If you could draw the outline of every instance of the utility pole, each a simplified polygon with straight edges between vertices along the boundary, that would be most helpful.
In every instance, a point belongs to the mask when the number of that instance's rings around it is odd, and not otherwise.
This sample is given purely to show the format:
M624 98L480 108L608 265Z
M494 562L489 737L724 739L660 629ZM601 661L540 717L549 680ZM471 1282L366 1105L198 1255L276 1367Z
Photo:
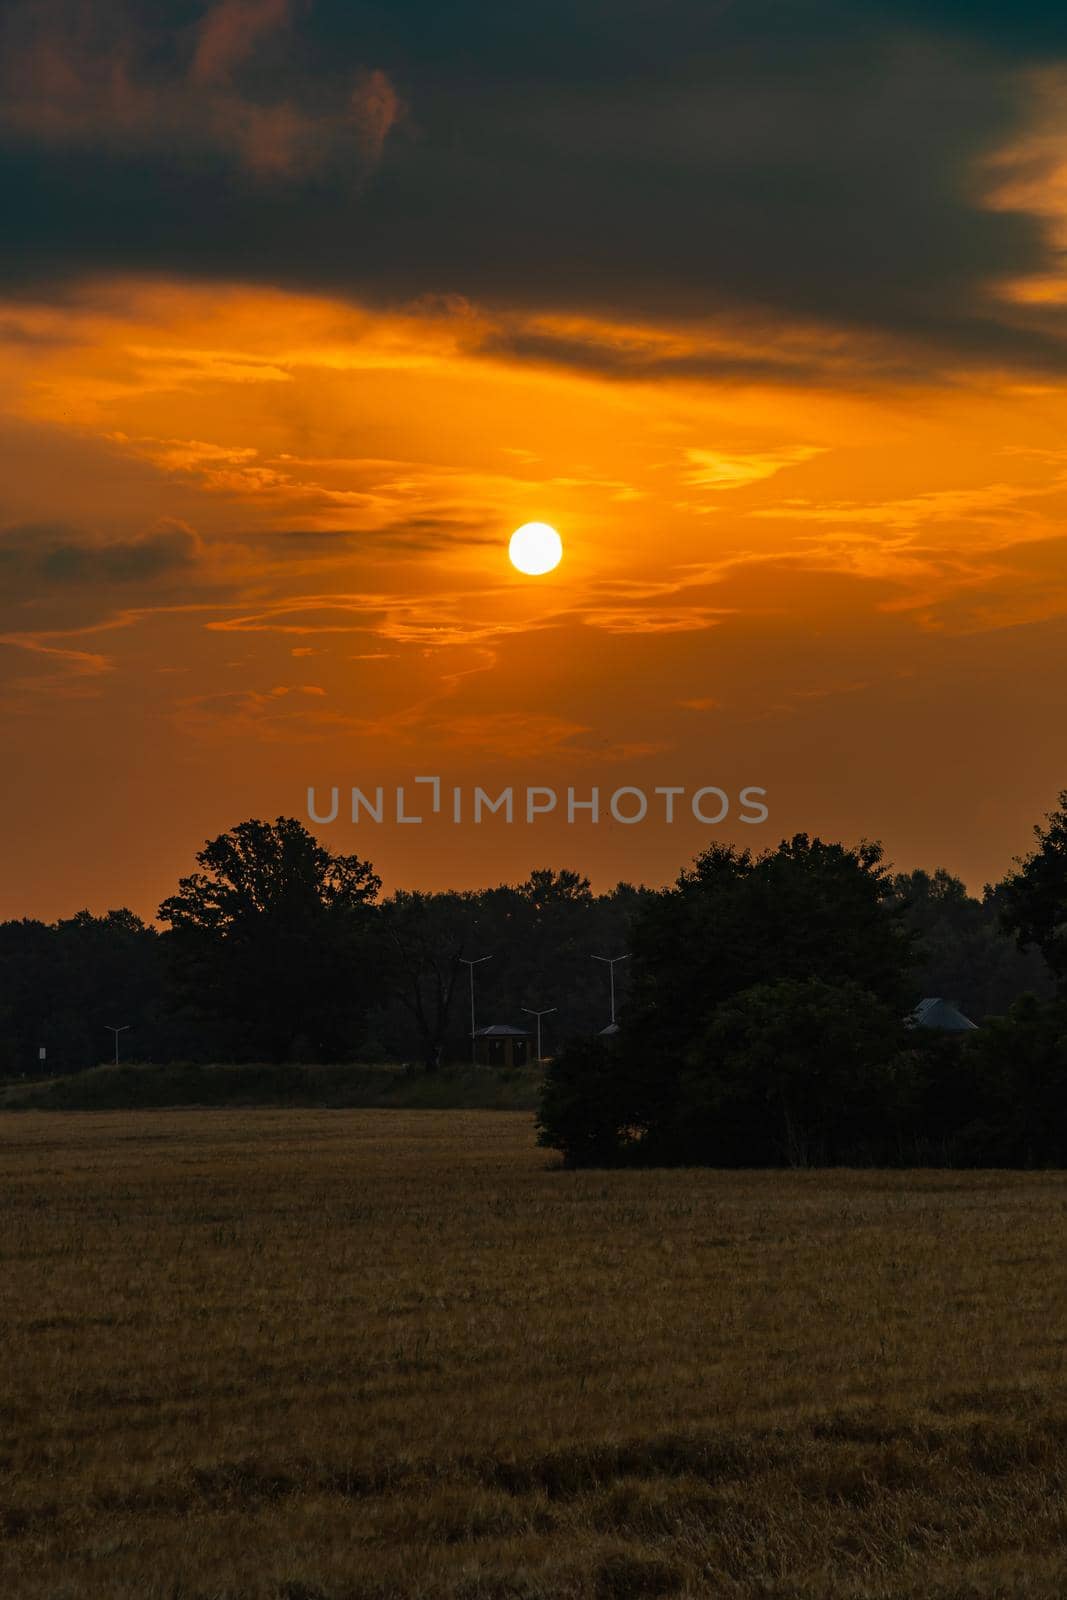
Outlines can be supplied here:
M119 1063L119 1034L124 1031L128 1031L130 1025L112 1026L114 1025L105 1025L108 1031L112 1031L114 1038L114 1063L117 1067Z
M538 1011L531 1008L521 1007L524 1012L535 1016L537 1020L537 1059L539 1063L543 1060L542 1049L542 1027L541 1018L545 1015L554 1013L558 1008L554 1007Z
M629 953L611 958L593 954L592 958L609 965L610 981L610 1025L614 1026L616 1021L615 1002L615 990L614 969L615 965L630 958Z
M470 984L471 1034L472 1065L476 1065L476 1039L474 973L475 966L491 959L491 954L478 958L459 958L462 963L468 965Z

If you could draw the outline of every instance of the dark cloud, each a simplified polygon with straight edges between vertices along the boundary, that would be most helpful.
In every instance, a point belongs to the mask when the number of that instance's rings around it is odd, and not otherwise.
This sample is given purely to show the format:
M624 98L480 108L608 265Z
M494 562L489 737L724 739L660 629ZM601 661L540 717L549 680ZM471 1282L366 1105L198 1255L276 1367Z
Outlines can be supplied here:
M363 549L380 547L430 552L448 547L479 545L496 546L500 541L500 527L494 523L455 517L425 515L397 518L379 527L359 529L275 529L233 536L239 541L277 554L298 555L309 550L321 554L342 549Z
M597 340L594 335L584 339L537 334L500 332L489 335L477 345L481 353L553 366L560 366L642 381L663 377L747 381L799 381L815 377L825 369L814 354L807 360L713 353L663 354L650 350L621 347Z
M1067 51L1067 13L1057 0L1021 0L1017 5L1000 0L894 0L893 14L926 29L976 39L1001 56L1009 55L1021 60L1040 60L1059 50Z
M949 360L1061 365L1067 350L1057 325L1027 326L989 293L1001 280L1049 269L1056 259L1041 219L983 205L981 163L1027 127L1027 69L1067 57L1067 19L1036 7L845 4L845 0L621 1L609 8L583 0L521 8L475 0L445 7L406 0L384 7L329 0L298 10L282 4L145 4L106 10L122 48L129 98L92 116L93 97L74 92L74 134L42 114L1 117L0 195L9 235L3 270L15 291L118 269L249 279L393 303L456 294L495 309L592 310L602 315L676 322L733 310L840 325L942 351ZM631 373L635 361L576 342L511 346L512 354ZM166 110L148 139L138 121L149 91ZM337 134L357 86L352 141Z
M332 170L363 174L379 159L386 137L403 115L403 106L386 74L357 65L313 84L292 69L291 30L299 9L294 0L215 0L199 7L122 4L117 0L86 6L82 0L13 0L0 24L0 118L11 136L57 150L87 146L108 154L136 153L152 161L177 151L185 163L229 177L236 171L254 184L267 180L298 181Z
M99 542L72 528L53 524L21 524L0 530L0 587L6 599L23 600L47 598L61 591L76 589L106 590L116 587L142 584L191 569L197 558L198 542L191 530L177 525L165 527L136 539Z

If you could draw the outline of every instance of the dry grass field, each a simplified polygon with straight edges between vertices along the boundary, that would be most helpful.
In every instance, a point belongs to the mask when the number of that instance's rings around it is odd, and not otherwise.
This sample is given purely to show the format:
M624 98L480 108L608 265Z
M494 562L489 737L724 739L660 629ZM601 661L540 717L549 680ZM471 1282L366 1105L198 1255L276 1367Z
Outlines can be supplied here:
M552 1170L525 1114L487 1112L278 1110L7 1115L0 1119L0 1596L24 1600L328 1600L688 1597L776 1600L938 1600L1067 1594L1067 1175L840 1172L577 1174Z

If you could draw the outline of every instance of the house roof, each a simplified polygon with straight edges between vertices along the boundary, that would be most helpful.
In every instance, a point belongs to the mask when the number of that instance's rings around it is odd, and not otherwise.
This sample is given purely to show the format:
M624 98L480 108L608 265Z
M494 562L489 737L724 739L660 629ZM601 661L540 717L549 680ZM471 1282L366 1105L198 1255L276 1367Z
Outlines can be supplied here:
M498 1037L529 1038L530 1034L527 1030L503 1024L496 1024L475 1030L475 1037Z
M954 1032L959 1032L975 1030L978 1026L963 1014L955 1005L939 997L928 997L921 1001L909 1020L912 1025Z

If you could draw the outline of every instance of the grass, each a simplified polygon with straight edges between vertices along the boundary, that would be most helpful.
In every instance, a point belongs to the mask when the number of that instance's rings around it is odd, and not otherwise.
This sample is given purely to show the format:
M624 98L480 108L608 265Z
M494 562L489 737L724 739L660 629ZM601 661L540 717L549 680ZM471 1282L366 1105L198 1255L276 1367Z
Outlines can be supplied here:
M486 1067L450 1066L430 1075L421 1070L410 1072L400 1065L307 1065L171 1063L108 1065L60 1078L10 1082L0 1086L0 1110L114 1110L196 1106L407 1107L434 1109L466 1109L531 1110L537 1105L542 1072L534 1066L509 1070Z
M614 1600L658 1596L750 1600L1000 1600L1067 1593L1066 1174L571 1172L549 1168L526 1115L445 1111L181 1110L1 1118L0 1593L18 1600L521 1600Z

